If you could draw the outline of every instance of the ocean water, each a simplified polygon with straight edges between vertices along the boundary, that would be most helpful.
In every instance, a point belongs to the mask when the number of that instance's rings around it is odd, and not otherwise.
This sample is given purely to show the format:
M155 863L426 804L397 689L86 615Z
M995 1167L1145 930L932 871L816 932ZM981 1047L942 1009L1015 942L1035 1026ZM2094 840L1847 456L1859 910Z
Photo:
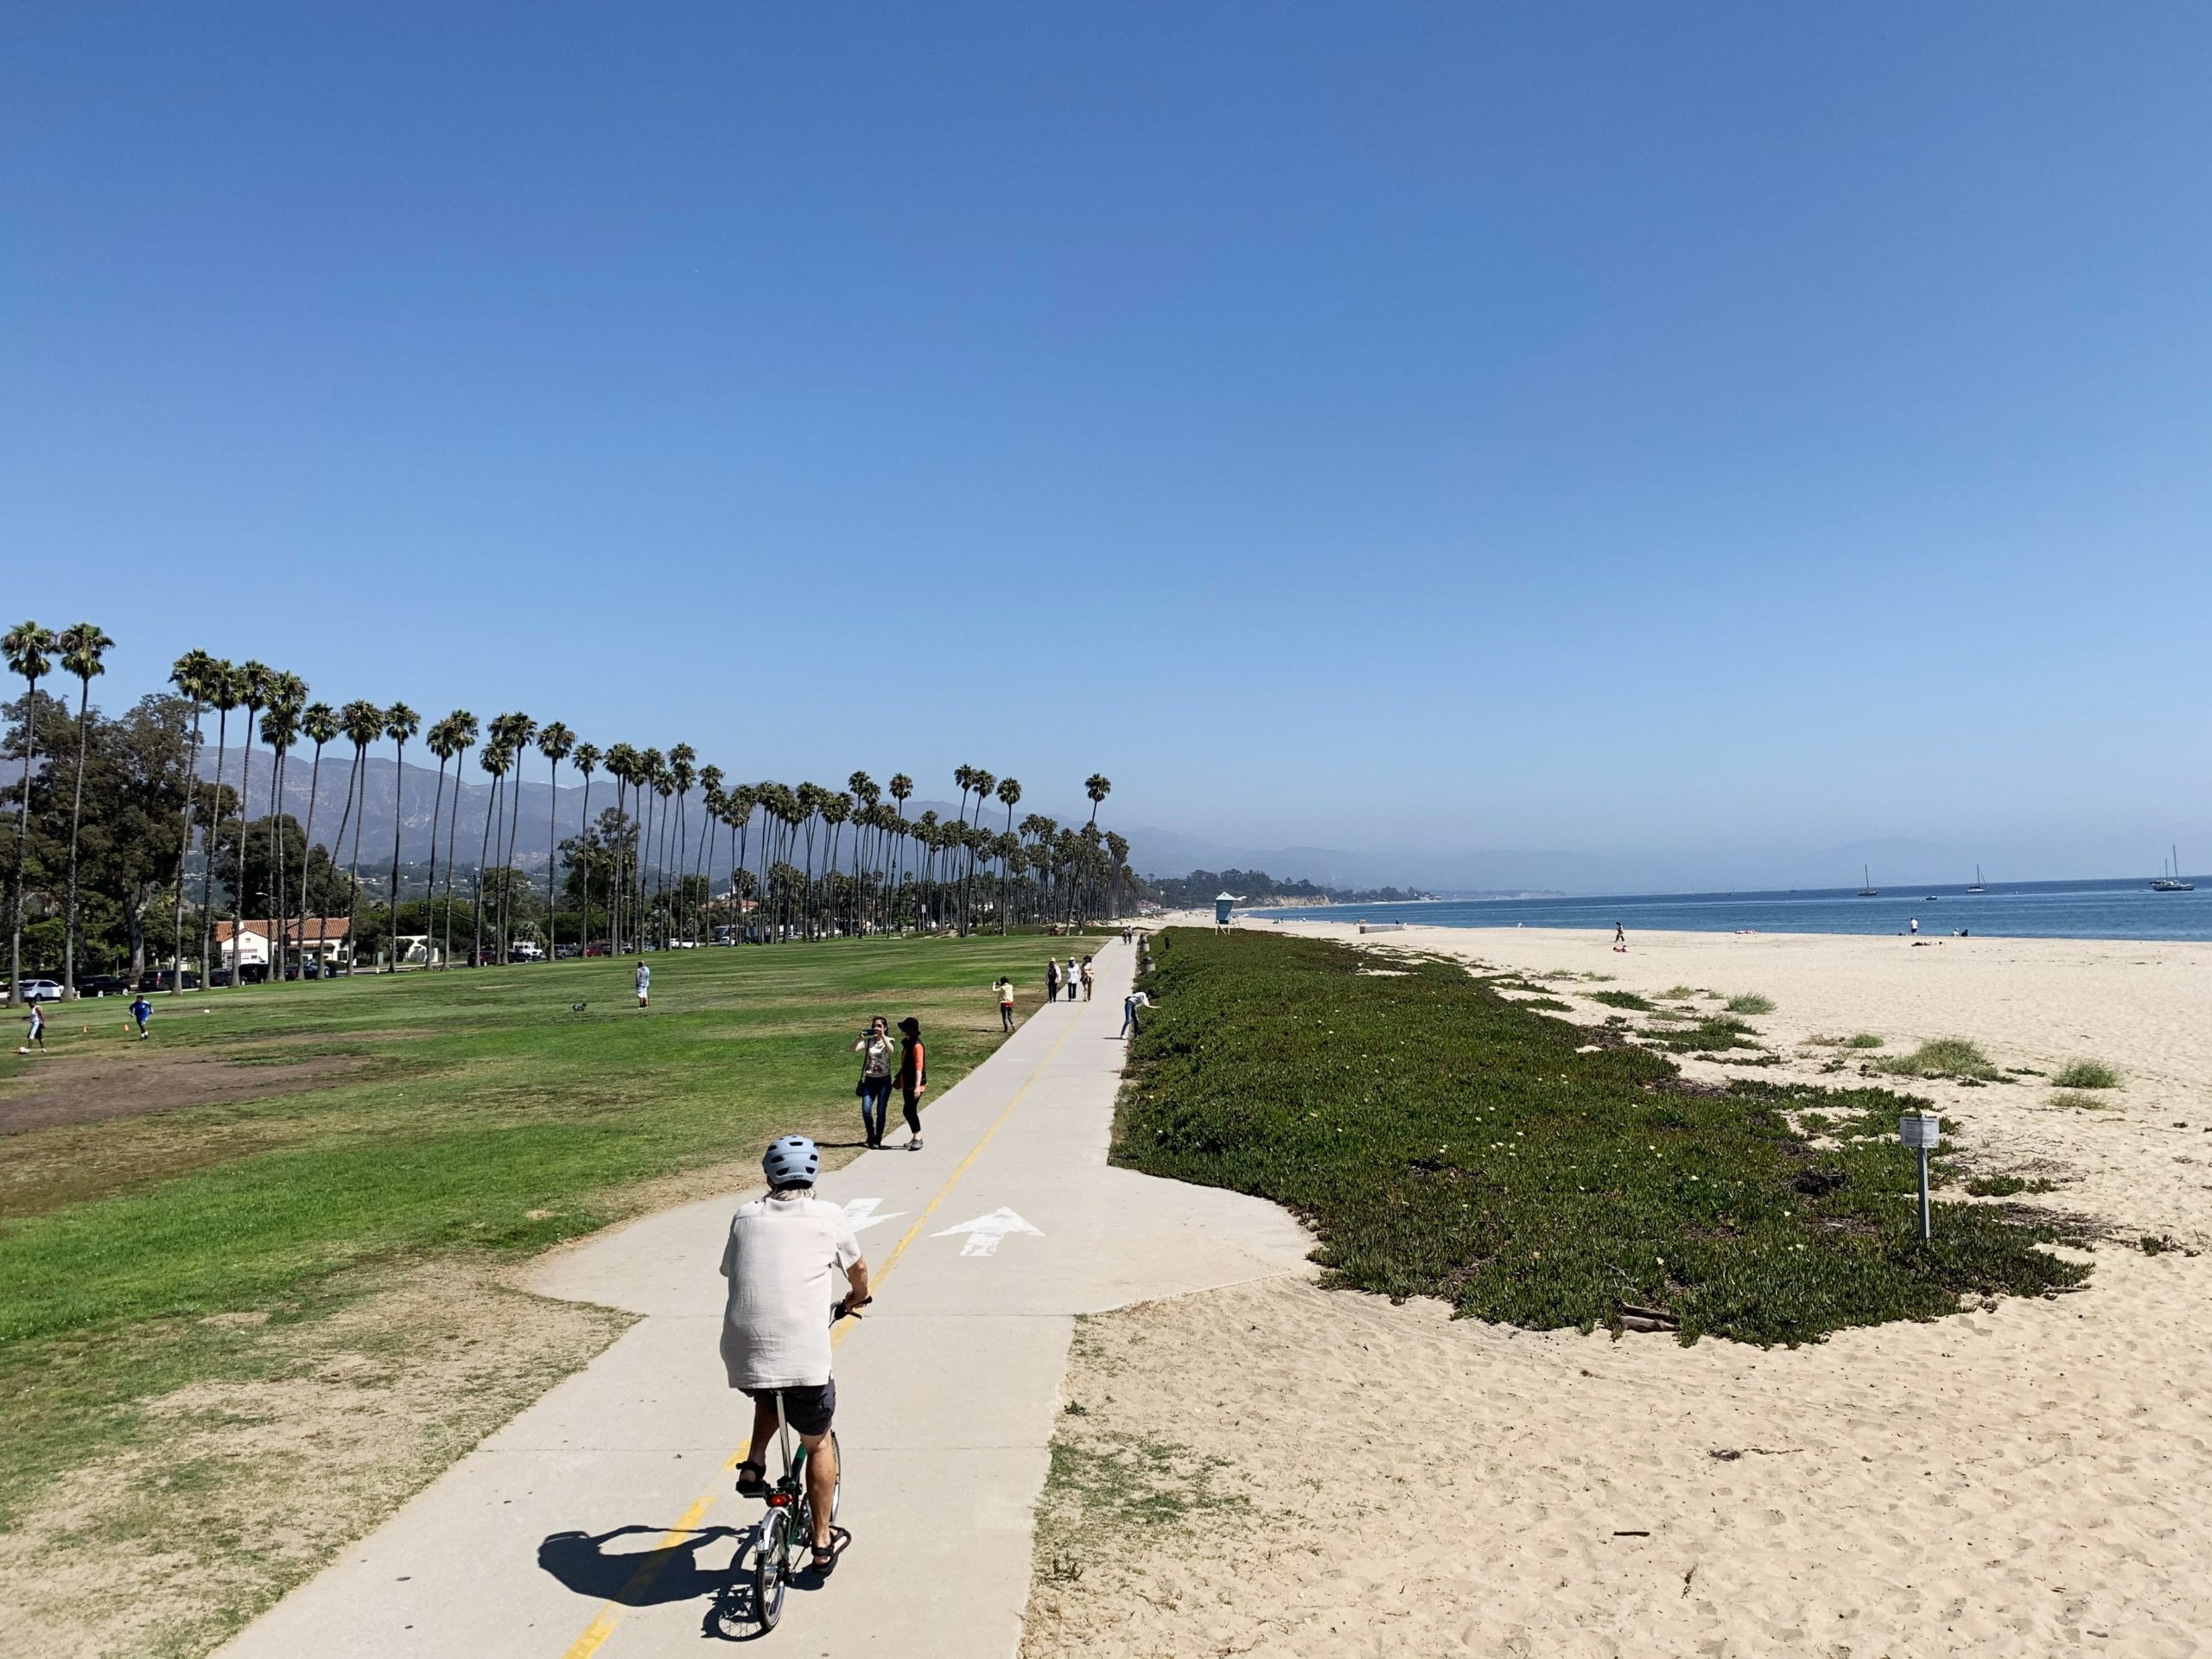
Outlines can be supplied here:
M1497 899L1265 909L1239 913L1267 918L1384 921L1442 926L1611 929L1618 921L1629 930L1884 934L1903 934L1916 917L1923 936L1942 937L1965 931L1974 935L2141 940L2212 940L2212 884L2201 880L2195 893L2152 893L2143 878L2111 880L1991 884L1983 894L1945 886L1883 890L1877 898L1861 898L1852 889Z

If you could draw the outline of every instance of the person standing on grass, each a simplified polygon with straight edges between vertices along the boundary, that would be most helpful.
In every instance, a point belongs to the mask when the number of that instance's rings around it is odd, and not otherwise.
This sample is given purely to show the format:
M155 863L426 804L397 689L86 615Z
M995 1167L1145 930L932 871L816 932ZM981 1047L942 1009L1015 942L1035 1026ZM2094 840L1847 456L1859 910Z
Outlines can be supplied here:
M638 1007L642 1010L648 1006L651 971L649 967L641 958L637 963L634 975Z
M1082 1000L1086 1002L1091 1000L1094 988L1093 958L1087 956L1083 961L1080 976L1081 982Z
M919 1107L921 1097L926 1090L925 1048L921 1039L918 1020L911 1016L900 1020L898 1028L901 1034L900 1058L896 1078L901 1091L903 1110L910 1137L905 1147L911 1152L922 1150L923 1142L920 1132Z
M886 1017L878 1015L853 1046L864 1058L856 1092L861 1103L866 1147L870 1149L881 1149L890 1094L899 1057L898 1046L891 1039Z
M996 982L1003 1033L1011 1033L1014 1028L1015 993L1011 978L1002 976Z
M1152 1006L1147 994L1141 990L1134 990L1124 1001L1124 1021L1120 1036L1141 1034L1140 1009Z
M149 1025L153 1010L152 1005L141 993L129 1006L128 1011L135 1022L137 1039L143 1042L149 1035Z
M34 1000L29 1003L28 1020L29 1027L27 1044L19 1049L19 1053L29 1053L34 1045L41 1054L47 1052L43 1035L46 1021L40 1001Z
M1060 984L1059 970L1057 958L1048 957L1046 982L1046 1000L1048 1003L1057 1001Z

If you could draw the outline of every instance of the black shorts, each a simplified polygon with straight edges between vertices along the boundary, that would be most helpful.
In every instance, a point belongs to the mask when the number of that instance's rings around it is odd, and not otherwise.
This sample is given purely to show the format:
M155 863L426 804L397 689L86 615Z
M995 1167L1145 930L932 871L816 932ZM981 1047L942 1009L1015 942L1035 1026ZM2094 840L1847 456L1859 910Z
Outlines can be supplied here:
M772 1402L780 1395L785 1419L794 1431L804 1436L826 1433L831 1428L836 1402L835 1378L821 1385L798 1386L778 1389L746 1389L747 1395L757 1402Z

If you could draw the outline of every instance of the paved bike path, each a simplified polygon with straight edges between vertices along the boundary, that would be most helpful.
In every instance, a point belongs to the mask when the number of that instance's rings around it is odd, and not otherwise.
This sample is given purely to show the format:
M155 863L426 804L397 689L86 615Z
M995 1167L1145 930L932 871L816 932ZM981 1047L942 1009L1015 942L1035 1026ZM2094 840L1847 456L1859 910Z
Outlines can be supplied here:
M967 1659L1014 1654L1027 1594L1032 1525L1075 1315L1301 1268L1309 1242L1283 1212L1261 1201L1110 1169L1105 1160L1123 1047L1117 1036L1133 953L1116 941L1098 955L1096 1001L1039 1008L994 1055L925 1112L925 1150L868 1153L823 1181L822 1196L853 1210L880 1286L876 1305L838 1339L839 1430L849 1466L841 1520L853 1541L836 1573L820 1589L795 1588L769 1644L810 1655ZM630 1659L717 1651L709 1616L760 1505L734 1497L728 1471L750 1424L747 1402L727 1388L715 1350L723 1283L715 1270L734 1195L652 1215L549 1263L532 1287L544 1294L618 1306L645 1316L601 1357L494 1434L329 1568L282 1602L223 1650L233 1659Z

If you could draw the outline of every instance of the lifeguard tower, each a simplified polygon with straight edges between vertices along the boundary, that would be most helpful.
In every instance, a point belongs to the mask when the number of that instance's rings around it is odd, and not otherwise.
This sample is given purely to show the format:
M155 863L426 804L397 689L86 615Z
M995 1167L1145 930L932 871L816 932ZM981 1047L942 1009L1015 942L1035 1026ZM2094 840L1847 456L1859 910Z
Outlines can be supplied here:
M1233 906L1241 901L1241 896L1224 893L1217 895L1214 904L1217 928L1225 929L1231 925Z

